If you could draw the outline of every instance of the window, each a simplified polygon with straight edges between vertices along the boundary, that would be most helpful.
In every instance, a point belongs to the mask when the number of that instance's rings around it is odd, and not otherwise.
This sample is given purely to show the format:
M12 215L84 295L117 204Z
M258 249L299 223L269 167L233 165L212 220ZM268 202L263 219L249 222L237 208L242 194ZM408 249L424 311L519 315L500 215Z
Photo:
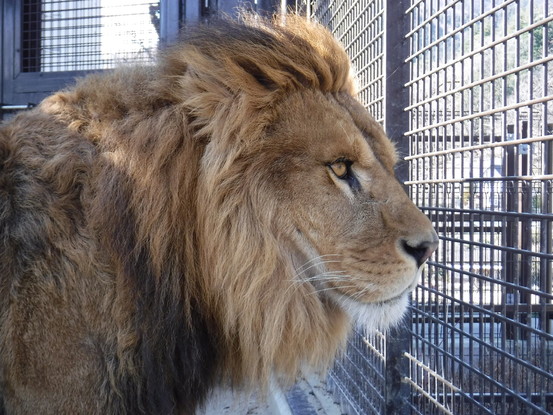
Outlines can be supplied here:
M180 25L185 21L185 10L189 16L186 21L198 21L208 12L202 0L24 0L1 2L0 9L0 118L3 111L36 104L50 93L74 82L75 77L84 76L87 72L109 69L122 64L139 62L146 63L154 61L158 45L172 42L177 38Z
M22 17L22 39L21 72L52 72L107 69L126 62L148 62L153 60L159 42L160 20L160 1L130 0L82 0L78 1L56 0L45 0L41 1L25 0L23 4Z

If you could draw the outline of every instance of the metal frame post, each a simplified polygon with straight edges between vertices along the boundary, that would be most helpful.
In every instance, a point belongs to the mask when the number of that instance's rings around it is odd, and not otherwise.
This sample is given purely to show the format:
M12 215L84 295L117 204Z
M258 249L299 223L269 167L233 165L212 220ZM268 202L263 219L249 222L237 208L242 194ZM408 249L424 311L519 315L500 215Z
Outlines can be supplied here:
M384 128L390 139L396 143L400 156L409 155L409 145L408 138L404 135L408 128L408 113L404 110L409 104L408 90L405 86L409 77L409 66L405 62L409 52L408 43L404 36L409 26L406 11L408 7L408 0L386 0L385 9L385 76L385 91ZM386 381L385 398L387 415L398 415L408 414L408 408L406 404L409 394L409 387L403 380L408 373L408 362L404 355L408 348L411 341L411 328L412 314L409 310L404 323L395 329L389 331L386 340ZM396 174L401 182L408 180L409 172L408 162L399 162Z
M178 40L178 36L181 23L181 15L182 17L181 5L179 1L172 2L168 1L160 2L160 45L166 46L174 43Z
M4 50L4 40L3 42L4 34L4 1L0 0L0 106L4 100L4 57L5 59ZM3 112L0 107L0 123L3 119Z

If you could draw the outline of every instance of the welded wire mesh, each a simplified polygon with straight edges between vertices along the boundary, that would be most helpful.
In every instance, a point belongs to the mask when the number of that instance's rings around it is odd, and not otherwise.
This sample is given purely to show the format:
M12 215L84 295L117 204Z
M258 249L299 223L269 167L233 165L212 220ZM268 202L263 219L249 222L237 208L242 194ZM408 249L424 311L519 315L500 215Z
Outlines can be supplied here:
M329 384L333 390L338 402L345 413L362 415L369 414L379 415L385 413L386 400L384 394L386 386L385 368L386 358L386 339L384 334L379 332L368 334L357 330L349 339L346 353L343 358L338 359L329 375Z
M384 118L384 0L356 0L334 1L319 0L310 3L308 12L315 19L329 28L335 36L343 45L351 58L359 79L359 97L376 120L382 123Z
M24 0L22 4L22 31L21 72L49 72L105 69L129 62L148 62L153 59L159 38L159 1L152 2L136 0Z
M410 92L410 130L407 134L411 144L409 185L413 199L433 220L441 238L441 246L413 299L414 316L410 382L413 389L411 404L413 413L493 414L546 413L553 411L553 380L552 235L553 134L553 4L545 0L416 0L409 9L411 28L407 36L410 43L410 80L407 85Z

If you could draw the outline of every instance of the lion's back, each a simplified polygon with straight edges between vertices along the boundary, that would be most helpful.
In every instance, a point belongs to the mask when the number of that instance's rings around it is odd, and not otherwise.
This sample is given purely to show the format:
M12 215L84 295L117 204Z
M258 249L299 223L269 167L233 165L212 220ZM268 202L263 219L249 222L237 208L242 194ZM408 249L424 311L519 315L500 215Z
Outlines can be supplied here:
M13 278L24 270L32 269L32 263L53 256L52 247L59 241L73 239L84 225L82 194L88 180L95 156L94 146L42 113L33 111L18 117L6 127L0 129L0 236L2 243L0 247L1 266L3 276L9 275Z
M59 380L67 376L73 384L62 385L74 390L76 396L82 382L74 382L93 361L84 359L86 352L93 356L94 345L66 348L67 362L59 361L54 375L48 379L41 374L47 364L51 364L51 351L75 341L85 330L86 304L79 301L91 262L91 255L83 200L95 156L94 146L36 110L17 117L5 127L0 127L0 401L8 399L9 388L3 390L3 384L14 386L23 385L31 379L39 384L39 389L28 388L29 397L39 392L40 388L47 392ZM17 401L20 397L9 400L11 407L5 409L9 413L15 403L19 411L34 411L26 403ZM70 360L82 358L82 366L71 366ZM29 399L24 402L35 402L39 399Z

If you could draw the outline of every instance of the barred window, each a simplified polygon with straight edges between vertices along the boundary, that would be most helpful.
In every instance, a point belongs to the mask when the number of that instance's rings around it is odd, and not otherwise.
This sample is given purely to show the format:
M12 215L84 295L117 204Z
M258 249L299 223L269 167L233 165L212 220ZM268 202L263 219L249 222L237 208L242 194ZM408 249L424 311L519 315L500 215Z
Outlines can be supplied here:
M158 45L159 37L160 5L158 0L154 2L131 0L41 0L24 0L22 10L22 40L21 63L22 72L50 72L105 69L129 62L149 62L153 59Z

